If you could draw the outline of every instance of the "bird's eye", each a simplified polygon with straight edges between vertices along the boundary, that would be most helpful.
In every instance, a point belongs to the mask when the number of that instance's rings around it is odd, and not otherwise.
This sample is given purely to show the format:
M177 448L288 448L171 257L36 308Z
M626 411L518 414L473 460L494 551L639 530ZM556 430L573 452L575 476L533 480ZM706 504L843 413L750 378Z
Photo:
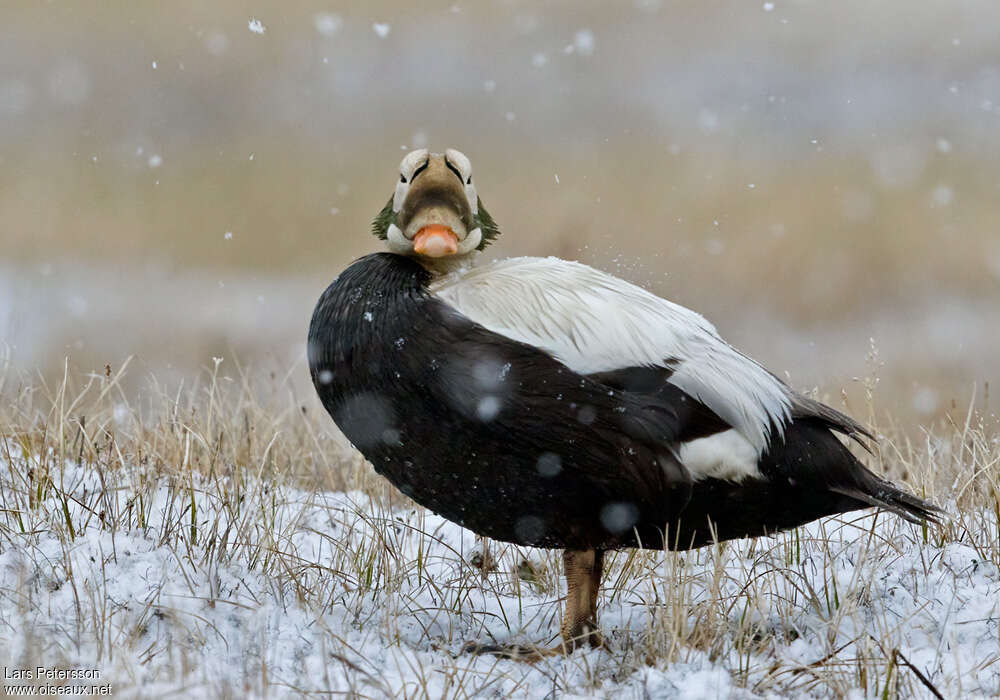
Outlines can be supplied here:
M472 184L471 183L471 175L467 178L466 183L468 185Z
M407 182L406 177L402 174L400 174L400 182L405 183Z

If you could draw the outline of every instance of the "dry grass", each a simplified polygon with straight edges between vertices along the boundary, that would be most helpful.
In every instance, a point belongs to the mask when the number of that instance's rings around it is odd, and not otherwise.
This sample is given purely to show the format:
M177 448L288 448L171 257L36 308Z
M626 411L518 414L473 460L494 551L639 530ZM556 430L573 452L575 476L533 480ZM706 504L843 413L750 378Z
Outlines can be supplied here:
M10 615L0 627L0 654L20 666L100 667L118 691L146 697L180 689L207 696L315 695L441 697L562 693L644 696L691 692L719 696L793 695L902 697L996 693L1000 688L996 595L1000 588L1000 456L995 419L968 409L932 429L908 430L885 424L876 468L949 509L942 528L918 528L884 515L852 514L765 539L723 544L684 554L624 551L612 557L601 600L611 647L533 666L455 654L467 639L516 638L540 642L557 630L561 579L558 553L479 541L399 495L346 446L312 396L296 396L286 374L261 375L217 362L184 387L150 386L139 400L130 400L119 385L126 367L93 376L66 375L56 386L5 373L0 378L0 458L0 607Z

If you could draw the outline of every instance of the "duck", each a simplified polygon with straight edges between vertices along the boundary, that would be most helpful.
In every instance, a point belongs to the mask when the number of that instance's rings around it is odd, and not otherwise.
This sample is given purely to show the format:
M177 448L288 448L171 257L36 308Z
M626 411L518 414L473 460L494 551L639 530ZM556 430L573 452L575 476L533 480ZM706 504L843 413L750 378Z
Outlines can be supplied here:
M849 448L850 441L870 452L876 436L860 422L798 391L730 344L699 314L592 266L553 257L519 257L483 263L481 253L501 232L478 195L469 157L454 148L438 154L419 148L404 155L391 196L374 219L371 232L386 248L353 261L320 295L308 331L308 366L318 397L340 431L380 474L414 502L481 536L518 545L562 550L567 593L558 644L551 648L469 642L463 650L531 660L604 644L596 611L606 552L621 549L687 550L727 540L768 536L824 517L876 507L915 523L937 522L940 509L870 471Z

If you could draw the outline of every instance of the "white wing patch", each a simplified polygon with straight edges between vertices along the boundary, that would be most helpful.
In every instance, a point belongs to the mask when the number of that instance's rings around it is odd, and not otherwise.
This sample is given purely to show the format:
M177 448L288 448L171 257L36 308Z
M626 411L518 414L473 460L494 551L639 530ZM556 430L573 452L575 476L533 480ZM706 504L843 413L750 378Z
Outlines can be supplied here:
M431 292L470 319L496 333L541 348L578 373L586 374L635 366L664 366L668 360L677 366L669 381L708 407L731 426L760 454L768 444L772 429L780 434L790 418L790 390L761 366L726 343L710 323L695 312L661 298L637 286L582 264L554 258L524 258L510 259L445 276L431 284ZM745 462L737 445L736 462Z
M695 480L712 478L735 481L740 481L748 477L761 477L757 464L760 456L758 450L741 434L733 429L709 436L682 443L678 451L678 459L688 470Z

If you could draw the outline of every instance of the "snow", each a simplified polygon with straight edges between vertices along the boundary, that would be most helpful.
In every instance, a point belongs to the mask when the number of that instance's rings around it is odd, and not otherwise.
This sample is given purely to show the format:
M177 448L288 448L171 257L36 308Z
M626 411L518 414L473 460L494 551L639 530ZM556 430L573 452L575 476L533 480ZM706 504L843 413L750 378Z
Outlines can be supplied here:
M650 14L654 14L662 8L663 0L633 0L634 7L639 10Z
M251 18L248 22L248 27L250 31L256 34L263 34L266 30L266 28L260 20L255 18Z
M218 31L213 31L206 36L204 42L206 50L211 54L215 56L220 56L226 53L230 46L230 40L226 34Z
M477 417L484 422L492 421L499 413L502 407L501 400L497 397L490 394L479 399L476 406Z
M573 43L572 45L574 50L578 55L589 56L594 53L596 44L594 35L592 31L588 29L581 29L574 34Z
M317 32L323 36L329 37L338 32L343 23L342 18L338 15L334 13L324 12L314 14L314 26Z
M940 184L934 188L931 194L931 200L933 205L937 207L944 207L948 206L953 202L954 194L952 188L944 184Z
M871 155L871 167L876 178L880 185L887 189L901 190L912 186L920 180L927 166L927 154L925 150L911 144L905 144L879 149Z
M707 108L700 109L697 119L698 127L703 133L710 134L716 132L719 128L720 124L720 120L717 113Z
M940 404L940 398L937 391L929 387L924 386L919 388L913 393L912 403L913 409L920 415L930 415L937 411Z
M77 318L81 318L85 316L89 307L87 300L82 295L74 294L67 299L67 309L71 315Z
M710 548L682 554L648 554L647 567L611 595L624 554L611 561L601 602L601 623L611 649L583 650L531 664L459 653L469 639L547 643L558 629L557 554L492 543L496 571L483 571L483 545L473 534L407 502L392 510L362 494L307 491L243 474L238 508L225 494L235 487L231 478L178 477L149 466L100 473L68 463L50 467L56 485L36 508L21 510L22 528L12 529L7 517L0 559L0 659L57 661L67 667L100 668L103 681L153 697L180 692L193 699L223 695L293 697L309 692L372 696L450 695L460 688L471 695L541 697L756 698L778 668L799 697L834 697L837 688L811 679L819 661L840 669L889 643L941 690L962 688L963 697L984 697L1000 692L1000 665L997 661L1000 572L969 543L949 542L939 547L893 517L867 515L812 524L793 536L730 544L713 558ZM663 642L672 625L669 580L688 588L679 625L695 628L718 616L714 629L725 645L682 647L669 664ZM15 457L16 468L0 463L0 491L9 495L22 486L26 465ZM759 640L740 650L726 637L749 619ZM137 513L141 507L146 517L116 530L101 524L105 513ZM865 697L872 689L852 687L858 676L849 670L840 675L843 694ZM150 498L143 505L126 498L142 484ZM764 593L757 601L745 598L746 589L759 585ZM74 522L75 539L65 534L64 513ZM910 686L919 698L929 693L916 681Z
M391 25L387 23L377 23L373 23L372 28L374 32L379 38L384 39L388 36L391 31Z

